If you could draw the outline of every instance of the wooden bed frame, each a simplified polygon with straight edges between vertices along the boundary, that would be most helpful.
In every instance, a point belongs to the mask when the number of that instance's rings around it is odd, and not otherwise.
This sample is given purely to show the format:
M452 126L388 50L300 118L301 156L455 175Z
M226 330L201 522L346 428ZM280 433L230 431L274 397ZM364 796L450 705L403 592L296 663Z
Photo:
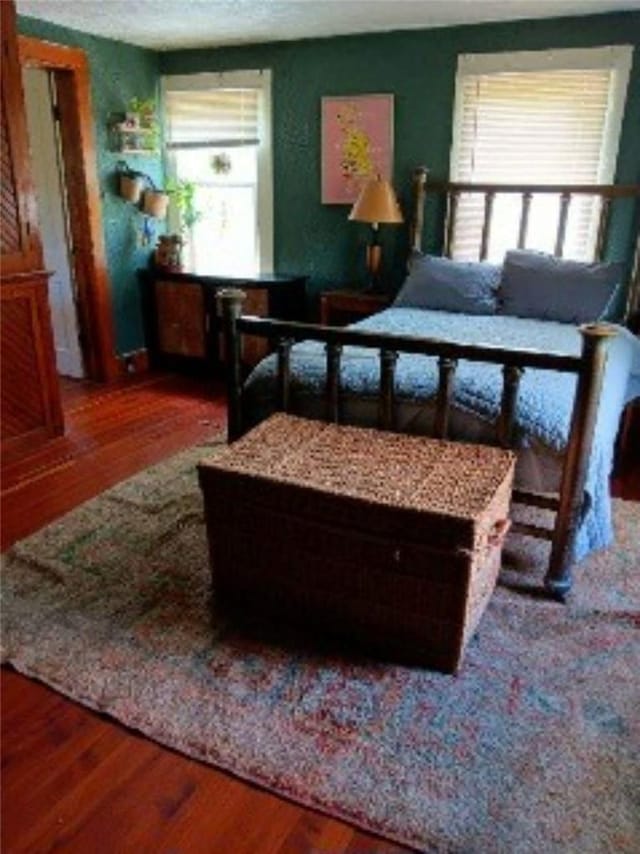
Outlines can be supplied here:
M512 445L519 384L524 370L533 368L576 373L577 383L568 444L565 455L559 493L551 495L515 489L514 502L555 511L554 528L514 523L513 530L552 542L545 582L546 589L554 598L564 601L572 583L572 553L583 501L583 495L607 353L607 345L616 328L598 323L581 326L582 344L581 356L482 345L460 344L434 339L376 333L357 330L242 316L243 291L228 288L217 295L222 310L227 372L228 408L228 440L233 441L244 433L242 402L243 366L241 356L241 336L245 334L269 338L275 345L277 356L277 407L284 412L289 410L290 354L293 343L307 339L326 343L326 421L340 422L340 367L342 348L351 345L380 351L379 428L385 430L395 430L394 382L396 361L400 352L438 357L439 383L436 399L435 437L446 438L456 369L459 359L502 365L503 385L500 414L497 424L497 441L506 448ZM586 193L602 197L596 256L602 256L611 204L616 198L640 198L640 185L597 186L477 185L451 183L434 185L434 191L447 194L447 211L445 253L450 252L459 195L468 192L483 193L485 199L480 258L486 257L494 196L501 192L522 194L522 210L519 229L519 245L524 247L531 198L538 193L559 195L560 202L555 254L561 257L571 196ZM427 170L421 167L414 174L414 213L411 229L411 248L420 250L425 196L427 192ZM638 300L638 255L637 250L628 308Z
M443 255L451 258L454 239L459 199L461 195L470 194L482 195L484 199L483 220L478 260L486 260L488 252L495 195L519 195L521 199L520 218L518 230L517 249L525 248L532 200L536 196L557 196L559 200L559 210L553 254L562 258L571 201L574 196L595 196L601 199L593 261L600 261L604 259L612 209L615 201L621 199L633 199L636 208L632 213L634 220L638 222L637 202L640 197L640 185L562 185L478 184L459 182L427 182L428 174L426 167L418 167L413 173L413 212L410 228L410 242L412 251L421 251L424 226L425 201L428 193L437 194L446 199L446 210ZM637 236L631 277L625 313L625 317L640 308L640 236Z

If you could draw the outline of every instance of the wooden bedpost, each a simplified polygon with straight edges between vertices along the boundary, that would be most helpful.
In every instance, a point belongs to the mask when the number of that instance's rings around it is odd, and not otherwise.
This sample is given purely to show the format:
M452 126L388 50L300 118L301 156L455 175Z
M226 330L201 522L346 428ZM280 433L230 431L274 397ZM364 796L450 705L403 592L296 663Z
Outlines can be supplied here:
M640 311L640 234L636 240L632 272L629 286L627 303L625 309L625 323L631 319L637 320L637 316Z
M582 366L578 377L566 458L561 479L558 509L553 532L551 553L545 583L547 590L556 598L563 602L571 587L571 573L573 558L573 548L584 500L584 491L607 355L609 339L616 334L615 328L606 324L596 323L581 326L582 342Z
M219 290L216 296L222 314L224 349L226 369L228 416L227 439L231 443L241 436L243 431L242 416L242 403L241 399L242 389L241 339L237 329L237 321L242 311L242 304L246 296L245 292L239 289L230 288Z
M410 244L412 252L420 252L422 247L422 235L424 223L424 211L428 170L425 166L420 166L415 169L413 173L412 183L413 191L413 208L410 229Z

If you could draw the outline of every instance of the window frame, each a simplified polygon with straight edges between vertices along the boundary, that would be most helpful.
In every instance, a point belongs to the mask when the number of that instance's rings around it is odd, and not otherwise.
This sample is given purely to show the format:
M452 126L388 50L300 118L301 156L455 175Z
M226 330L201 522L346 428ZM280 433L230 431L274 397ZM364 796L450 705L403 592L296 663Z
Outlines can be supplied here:
M608 107L604 125L603 142L598 170L597 183L610 185L614 181L629 78L633 59L633 46L629 44L585 48L576 48L477 54L459 54L456 75L449 171L451 182L459 181L459 162L464 104L464 77L514 72L537 72L557 70L570 70L609 69L613 71ZM523 175L523 184L528 182Z
M257 261L260 274L272 274L274 269L274 211L273 190L272 87L272 74L270 69L247 69L219 72L207 72L183 75L163 75L161 83L161 90L163 109L166 102L165 95L167 91L198 91L227 88L247 88L256 89L260 92L259 126L257 197L256 221L258 253ZM176 178L175 167L169 148L165 145L163 150L165 175Z

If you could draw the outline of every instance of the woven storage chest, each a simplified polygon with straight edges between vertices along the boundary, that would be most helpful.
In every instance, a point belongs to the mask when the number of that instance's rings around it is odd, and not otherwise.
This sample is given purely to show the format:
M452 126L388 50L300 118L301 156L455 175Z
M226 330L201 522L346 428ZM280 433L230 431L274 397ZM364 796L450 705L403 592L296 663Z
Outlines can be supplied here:
M487 446L456 443L353 427L343 427L280 414L268 419L219 455L200 464L199 475L204 500L216 605L237 612L247 612L315 627L392 658L404 660L451 672L459 667L466 644L477 625L495 585L500 565L502 541L507 528L515 456L511 452Z

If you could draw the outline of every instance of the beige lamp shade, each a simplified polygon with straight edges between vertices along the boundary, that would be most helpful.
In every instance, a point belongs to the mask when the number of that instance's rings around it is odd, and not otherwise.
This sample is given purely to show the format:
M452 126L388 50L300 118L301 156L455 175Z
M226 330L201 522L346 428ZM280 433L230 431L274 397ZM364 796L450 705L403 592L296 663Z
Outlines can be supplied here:
M370 223L403 223L403 218L394 191L389 181L378 176L377 178L366 182L363 186L349 216L349 220Z

